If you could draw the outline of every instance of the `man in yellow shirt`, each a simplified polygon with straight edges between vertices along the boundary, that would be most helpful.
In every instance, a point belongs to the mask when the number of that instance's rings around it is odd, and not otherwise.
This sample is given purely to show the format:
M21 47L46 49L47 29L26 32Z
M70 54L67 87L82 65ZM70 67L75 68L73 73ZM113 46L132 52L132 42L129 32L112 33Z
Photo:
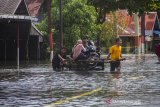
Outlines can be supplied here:
M111 59L110 67L110 71L112 72L116 70L115 69L118 71L120 71L121 66L120 61L122 57L121 52L121 46L122 40L120 38L116 38L115 43L116 44L111 47L110 48L109 53L107 57L107 60Z

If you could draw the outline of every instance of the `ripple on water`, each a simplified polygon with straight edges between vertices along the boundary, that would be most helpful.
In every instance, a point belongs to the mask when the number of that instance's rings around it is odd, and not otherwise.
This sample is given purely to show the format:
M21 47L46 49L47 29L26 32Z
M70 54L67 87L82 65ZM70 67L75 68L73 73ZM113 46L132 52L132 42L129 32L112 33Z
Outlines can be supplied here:
M19 71L16 69L1 69L0 72L1 73L0 78L0 106L5 107L11 106L30 107L38 107L69 98L80 95L85 95L83 96L58 105L58 107L101 107L105 106L110 107L121 106L125 106L134 107L134 105L130 103L133 101L139 101L140 103L139 107L159 107L160 103L159 102L160 96L159 91L160 93L160 71L159 73L160 67L156 64L157 58L154 56L148 56L138 59L135 57L131 57L130 59L122 62L121 74L110 74L109 68L109 64L106 64L104 71L95 71L97 70L90 71L86 74L77 73L76 71L69 71L57 72L53 71L51 65L47 64L39 64L41 65L33 64L28 66L20 67ZM87 95L83 94L94 90L101 87L102 89L97 92ZM111 98L112 104L107 103Z

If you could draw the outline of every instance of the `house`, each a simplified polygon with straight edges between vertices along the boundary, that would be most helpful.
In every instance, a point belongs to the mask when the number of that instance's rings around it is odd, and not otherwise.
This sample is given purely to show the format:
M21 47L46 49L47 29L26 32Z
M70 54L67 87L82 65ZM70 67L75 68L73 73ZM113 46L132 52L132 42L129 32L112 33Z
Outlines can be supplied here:
M41 50L40 52L41 45L43 41L43 36L36 28L32 22L33 21L37 21L37 19L33 17L31 17L25 0L0 0L0 49L1 51L0 56L0 60L1 62L6 61L26 60L40 59L41 55L40 56Z
M159 30L160 29L159 27L159 23L158 16L156 12L150 12L145 15L145 36L144 40L145 46L145 51L146 53L150 52L154 50L155 38L157 31L159 36L160 33ZM128 23L128 25L123 31L122 29L120 33L119 31L119 36L121 37L123 41L126 41L122 43L125 48L125 53L135 53L135 49L137 45L136 41L137 37L137 35L135 33L135 25L133 17L132 17L126 12L124 17ZM143 41L143 39L141 35L141 16L139 19L139 40L142 41Z

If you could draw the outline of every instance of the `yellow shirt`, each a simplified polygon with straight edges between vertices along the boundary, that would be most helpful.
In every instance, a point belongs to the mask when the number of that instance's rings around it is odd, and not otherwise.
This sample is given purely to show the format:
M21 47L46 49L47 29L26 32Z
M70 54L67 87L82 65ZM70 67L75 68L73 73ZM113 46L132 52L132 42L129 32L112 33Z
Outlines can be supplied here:
M111 60L116 60L121 58L121 46L114 45L110 48L109 52L111 55Z

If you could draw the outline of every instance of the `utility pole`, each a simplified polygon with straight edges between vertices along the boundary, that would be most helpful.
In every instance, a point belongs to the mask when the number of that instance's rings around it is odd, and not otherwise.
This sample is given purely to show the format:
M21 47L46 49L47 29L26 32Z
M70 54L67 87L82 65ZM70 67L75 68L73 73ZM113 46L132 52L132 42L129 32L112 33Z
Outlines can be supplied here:
M141 16L141 46L142 54L146 53L145 52L145 14L144 12Z
M63 48L63 21L62 8L62 0L60 0L60 6L59 4L60 14L59 18L60 20L60 26L59 30L60 34L60 49Z
M135 45L136 45L135 49L135 53L139 55L140 55L141 51L141 43L139 35L139 18L138 13L134 13L133 15L134 19L134 23L135 27L134 25L135 29Z
M48 6L48 35L49 39L50 51L50 61L52 61L53 57L53 49L52 36L52 27L51 14L51 0L48 0L47 4Z
M20 32L19 28L19 24L18 22L17 29L17 68L19 71L19 52L20 54L19 49L19 42Z

